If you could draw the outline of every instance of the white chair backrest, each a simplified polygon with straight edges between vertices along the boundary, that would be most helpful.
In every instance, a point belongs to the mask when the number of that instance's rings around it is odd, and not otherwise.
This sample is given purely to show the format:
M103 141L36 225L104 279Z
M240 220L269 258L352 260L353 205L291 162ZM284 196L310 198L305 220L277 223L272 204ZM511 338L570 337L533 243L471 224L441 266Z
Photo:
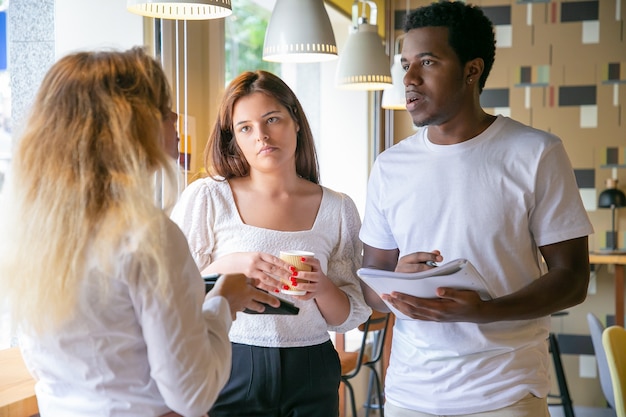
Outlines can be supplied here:
M605 327L593 313L587 313L587 319L597 362L601 387L603 393L607 402L611 408L615 409L615 400L609 367L605 351L602 342L602 334L605 328Z

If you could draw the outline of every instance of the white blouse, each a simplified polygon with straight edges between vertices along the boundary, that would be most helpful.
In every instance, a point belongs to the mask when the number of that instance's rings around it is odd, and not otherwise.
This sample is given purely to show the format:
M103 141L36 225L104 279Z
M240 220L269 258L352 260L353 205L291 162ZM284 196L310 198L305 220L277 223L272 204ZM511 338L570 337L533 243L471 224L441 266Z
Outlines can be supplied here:
M197 268L189 253L184 235L168 218L164 218L166 226L163 238L167 248L169 273L172 278L166 300L157 299L146 275L149 271L142 270L132 250L121 250L109 275L103 277L102 268L90 266L81 291L77 315L59 330L39 336L24 334L20 336L20 343L25 362L37 382L35 388L41 415L48 417L81 417L85 416L154 417L173 411L187 417L198 417L206 414L229 377L231 365L231 348L227 333L232 322L228 302L221 296L204 301L203 283ZM108 290L104 291L94 281L108 280Z
M171 216L187 236L191 252L200 270L204 270L212 261L224 255L236 252L264 252L278 256L281 249L303 250L315 253L323 271L350 299L350 313L345 322L338 326L328 326L314 300L300 301L288 295L276 295L293 302L301 309L298 315L252 315L240 312L231 329L229 336L232 342L265 347L297 347L317 345L330 339L328 331L345 332L355 328L369 317L371 310L364 301L356 271L362 264L362 245L358 237L361 222L358 211L352 200L345 194L336 192L324 187L322 201L313 226L310 230L296 231L278 231L247 225L241 220L228 182L205 178L191 183L183 192Z

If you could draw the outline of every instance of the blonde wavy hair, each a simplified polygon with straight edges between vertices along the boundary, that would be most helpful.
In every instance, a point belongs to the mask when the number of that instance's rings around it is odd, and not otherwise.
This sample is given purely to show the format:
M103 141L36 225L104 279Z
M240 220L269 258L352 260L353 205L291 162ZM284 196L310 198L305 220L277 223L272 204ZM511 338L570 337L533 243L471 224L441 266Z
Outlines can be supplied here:
M166 272L163 234L166 217L155 204L155 172L164 168L167 178L176 183L172 160L164 150L163 123L171 109L171 93L167 79L159 63L139 47L125 51L80 52L66 56L53 65L42 82L23 133L19 139L11 170L0 204L0 294L8 303L14 326L29 326L33 331L51 330L72 317L77 305L81 286L86 276L101 277L100 286L106 291L105 277L119 267L119 253L129 246L141 263L142 275L159 295L165 295L169 279ZM104 273L86 275L93 259Z

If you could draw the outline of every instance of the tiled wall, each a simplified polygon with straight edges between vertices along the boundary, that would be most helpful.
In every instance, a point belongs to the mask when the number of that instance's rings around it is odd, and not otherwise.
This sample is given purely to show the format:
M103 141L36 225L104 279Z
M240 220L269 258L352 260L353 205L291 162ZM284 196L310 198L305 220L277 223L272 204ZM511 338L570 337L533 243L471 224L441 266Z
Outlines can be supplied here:
M592 251L606 247L605 232L611 228L610 210L597 209L597 197L604 187L605 179L610 178L616 166L620 189L626 190L626 102L626 29L624 25L626 0L571 0L567 1L531 0L476 0L471 3L481 6L496 27L497 50L495 63L480 101L487 112L506 115L537 128L555 133L563 140L575 170L583 198L596 231L589 241ZM395 34L400 34L407 2L403 0L395 0ZM620 248L626 248L626 207L619 211ZM618 151L622 162L606 163L607 147ZM428 0L410 0L410 9L428 4ZM406 135L404 131L394 139L399 140ZM400 120L411 120L399 115Z

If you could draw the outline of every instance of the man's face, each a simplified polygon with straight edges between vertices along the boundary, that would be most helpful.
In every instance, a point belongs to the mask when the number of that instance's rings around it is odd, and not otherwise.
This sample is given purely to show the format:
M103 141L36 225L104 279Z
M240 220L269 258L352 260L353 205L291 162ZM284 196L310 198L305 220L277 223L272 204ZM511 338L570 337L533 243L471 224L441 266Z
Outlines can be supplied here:
M444 27L426 27L411 30L405 35L401 55L401 63L406 72L404 79L407 108L416 126L439 125L446 123L459 113L465 100L467 85L464 81L464 73L458 57L448 43L448 29Z

